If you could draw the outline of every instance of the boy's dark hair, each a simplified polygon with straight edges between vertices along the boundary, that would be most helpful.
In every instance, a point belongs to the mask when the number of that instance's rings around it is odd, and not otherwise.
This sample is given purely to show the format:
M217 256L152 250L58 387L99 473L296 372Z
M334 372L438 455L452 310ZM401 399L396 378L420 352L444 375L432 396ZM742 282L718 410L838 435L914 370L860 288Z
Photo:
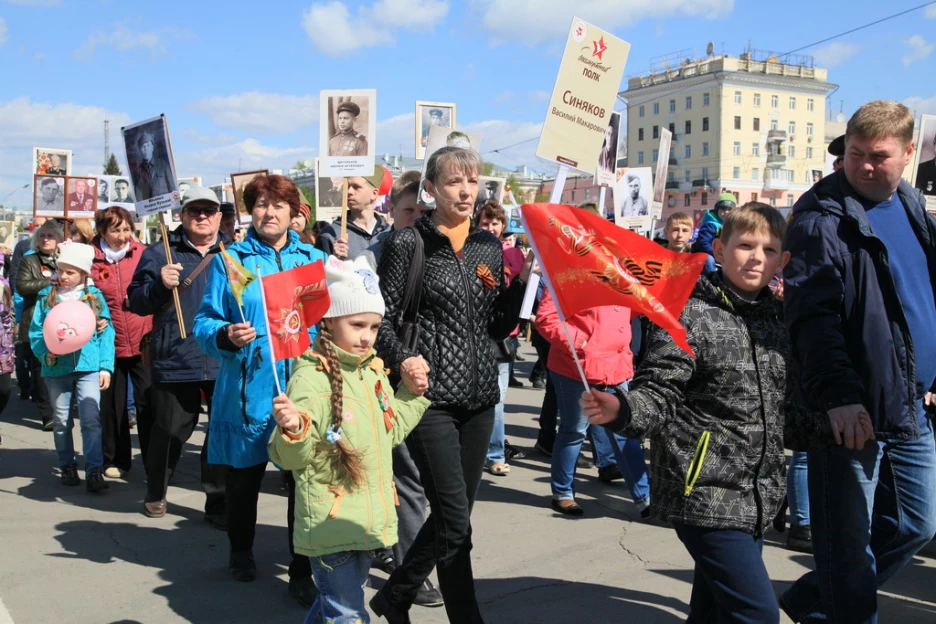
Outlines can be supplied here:
M732 210L726 215L721 229L720 238L723 243L727 243L735 232L743 233L752 231L759 232L766 232L784 242L787 229L787 222L780 211L769 205L759 202L748 202L739 208Z
M393 184L389 196L390 203L395 206L406 193L411 193L415 196L418 192L419 184L421 177L421 172L413 170L403 173Z
M669 216L666 221L664 229L668 229L678 223L683 223L687 224L691 227L693 227L694 223L692 216L683 212L676 212Z

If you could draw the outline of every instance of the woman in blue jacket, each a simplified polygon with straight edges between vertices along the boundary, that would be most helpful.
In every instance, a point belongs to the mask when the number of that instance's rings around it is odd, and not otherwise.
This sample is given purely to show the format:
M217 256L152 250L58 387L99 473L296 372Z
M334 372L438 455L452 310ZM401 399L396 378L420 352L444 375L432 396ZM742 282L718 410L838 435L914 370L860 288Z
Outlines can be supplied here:
M221 362L213 397L213 412L210 424L209 463L229 466L226 483L228 535L231 549L229 566L234 580L247 582L255 580L256 572L252 551L256 524L258 496L268 461L267 443L276 424L272 416L272 404L276 389L270 360L272 356L266 330L259 284L251 283L243 292L243 320L227 278L223 257L218 257L212 262L204 299L195 319L194 334L203 351ZM231 245L226 251L248 270L259 275L267 275L326 259L325 253L299 241L298 235L289 229L291 217L299 212L299 192L294 184L285 176L273 175L255 179L244 188L244 202L252 217L252 226L244 241ZM293 558L290 567L290 593L304 603L314 602L316 591L312 581L309 559L292 552L292 537L295 483L289 478L289 512L290 545ZM275 362L280 387L285 388L290 375L291 361Z

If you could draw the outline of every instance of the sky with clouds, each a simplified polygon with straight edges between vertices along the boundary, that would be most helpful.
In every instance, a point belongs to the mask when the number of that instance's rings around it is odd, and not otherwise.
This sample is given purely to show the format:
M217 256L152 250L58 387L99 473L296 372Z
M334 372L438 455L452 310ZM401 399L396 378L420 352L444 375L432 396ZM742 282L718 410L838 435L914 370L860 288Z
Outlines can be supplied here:
M33 146L74 149L74 174L100 173L103 159L103 118L111 119L111 148L126 169L119 128L126 123L165 113L169 121L177 167L180 176L203 176L207 184L217 183L232 171L282 167L317 156L319 89L376 88L378 92L377 152L413 156L414 100L455 101L459 128L482 134L483 157L508 168L526 164L541 172L554 169L534 156L536 140L493 153L497 149L538 137L566 33L574 13L633 44L625 75L647 70L655 57L689 48L702 55L709 40L718 51L738 55L747 45L783 53L923 3L919 0L898 0L883 4L866 0L787 0L779 4L735 0L590 0L578 4L562 0L301 0L203 2L91 0L0 0L0 198L30 181L29 157ZM936 40L936 5L803 51L830 70L830 81L841 86L832 99L848 115L864 101L884 97L904 102L918 113L936 114L936 82L932 81ZM30 197L22 190L7 203L27 206Z

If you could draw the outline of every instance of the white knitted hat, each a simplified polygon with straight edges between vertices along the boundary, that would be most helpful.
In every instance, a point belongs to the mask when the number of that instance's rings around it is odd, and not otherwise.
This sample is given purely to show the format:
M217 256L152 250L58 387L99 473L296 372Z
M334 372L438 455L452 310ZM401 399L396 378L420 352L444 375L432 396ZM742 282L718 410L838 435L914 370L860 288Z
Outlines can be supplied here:
M379 278L372 270L365 256L361 256L353 261L342 261L331 255L325 265L326 278L330 299L330 306L323 318L333 318L372 312L383 316L385 312L385 304L379 288Z
M94 250L92 246L85 244L70 242L61 246L57 261L58 264L67 264L81 270L87 274L91 274L92 265L94 257Z

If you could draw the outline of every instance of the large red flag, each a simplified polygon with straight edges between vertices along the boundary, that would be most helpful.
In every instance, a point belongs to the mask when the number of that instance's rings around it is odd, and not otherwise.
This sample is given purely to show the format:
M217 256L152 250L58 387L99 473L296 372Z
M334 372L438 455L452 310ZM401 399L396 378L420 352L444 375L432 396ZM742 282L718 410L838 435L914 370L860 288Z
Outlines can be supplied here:
M566 317L592 307L606 305L621 305L645 315L652 321L668 331L678 346L692 354L686 339L686 331L678 319L706 262L706 255L672 252L630 230L619 227L599 216L584 210L563 205L542 203L522 205L521 215L551 289L551 293Z
M311 346L307 329L319 322L330 306L330 300L326 284L324 266L322 260L317 262L267 276L262 277L262 282L270 343L274 361L298 356Z

